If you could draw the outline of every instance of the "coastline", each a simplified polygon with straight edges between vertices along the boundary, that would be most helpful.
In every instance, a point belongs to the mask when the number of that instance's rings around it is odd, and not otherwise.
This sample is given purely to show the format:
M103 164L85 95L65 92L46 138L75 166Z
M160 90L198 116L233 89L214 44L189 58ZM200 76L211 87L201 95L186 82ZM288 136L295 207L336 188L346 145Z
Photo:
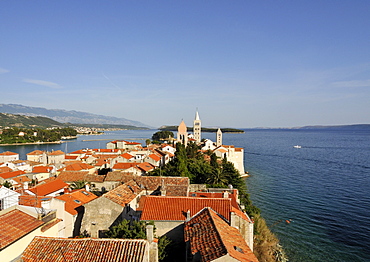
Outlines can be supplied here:
M47 144L61 144L65 142L63 141L55 141L51 142L36 142L22 143L18 143L4 144L0 144L0 146L10 146L25 145L32 145Z

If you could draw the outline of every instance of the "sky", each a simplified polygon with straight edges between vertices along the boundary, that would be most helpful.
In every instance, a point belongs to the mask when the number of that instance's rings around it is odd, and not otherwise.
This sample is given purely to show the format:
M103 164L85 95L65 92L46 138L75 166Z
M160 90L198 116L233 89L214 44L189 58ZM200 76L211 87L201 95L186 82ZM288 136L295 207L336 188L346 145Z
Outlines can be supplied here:
M370 124L370 0L316 0L282 1L271 0L259 1L241 0L166 1L100 0L58 1L0 0L0 104L16 104L53 109L74 110L135 120L154 127L165 125L177 125L183 120L190 127L198 109L203 126L248 128L259 127L290 127L314 125Z

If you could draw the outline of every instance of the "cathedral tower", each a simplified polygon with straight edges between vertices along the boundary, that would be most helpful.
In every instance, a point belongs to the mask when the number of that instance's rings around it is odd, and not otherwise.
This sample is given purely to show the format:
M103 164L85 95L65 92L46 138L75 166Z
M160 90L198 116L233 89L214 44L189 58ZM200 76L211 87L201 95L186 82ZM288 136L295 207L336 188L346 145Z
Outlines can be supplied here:
M201 141L201 121L199 117L198 111L196 111L195 119L193 123L193 132L194 138L196 143L200 143Z
M218 130L216 134L216 145L217 147L222 146L222 132L219 127Z
M177 137L177 141L185 145L186 147L188 140L188 136L187 129L186 125L183 120L182 121L178 127Z

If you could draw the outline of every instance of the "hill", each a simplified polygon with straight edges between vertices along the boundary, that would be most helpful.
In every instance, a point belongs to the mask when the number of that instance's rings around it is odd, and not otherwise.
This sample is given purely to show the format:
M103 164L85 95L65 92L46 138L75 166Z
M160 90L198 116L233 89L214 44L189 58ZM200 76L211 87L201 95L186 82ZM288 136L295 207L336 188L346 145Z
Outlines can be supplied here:
M24 115L16 115L12 114L0 113L0 127L9 127L30 128L36 127L40 128L59 127L64 127L67 126L63 124L49 118L37 116L37 117L28 116Z
M121 125L125 125L139 127L148 127L148 125L141 123L142 122L121 118L108 116L93 114L85 112L75 111L74 110L70 111L58 109L49 109L38 107L31 107L22 105L14 104L0 104L0 113L18 114L30 116L37 116L46 117L61 123L86 124L100 124Z

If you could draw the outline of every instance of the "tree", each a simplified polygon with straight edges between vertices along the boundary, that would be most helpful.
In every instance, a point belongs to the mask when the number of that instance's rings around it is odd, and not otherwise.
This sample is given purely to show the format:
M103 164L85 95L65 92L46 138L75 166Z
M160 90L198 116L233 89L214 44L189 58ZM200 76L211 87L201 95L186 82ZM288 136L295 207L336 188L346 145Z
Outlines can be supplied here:
M11 188L13 186L10 182L6 181L3 183L3 186L7 188Z
M110 228L110 230L106 232L106 236L109 238L135 239L147 239L146 232L146 225L154 225L154 221L148 222L140 221L136 221L122 220L120 223ZM168 257L168 248L172 241L165 236L163 236L158 238L158 256L160 261L161 261ZM154 231L155 233L155 226Z
M74 182L70 184L70 187L73 189L80 189L85 188L85 187L87 183L86 181L80 180L78 181L74 181Z
M159 131L155 133L152 136L152 140L155 140L156 141L169 139L174 137L174 135L172 131Z

